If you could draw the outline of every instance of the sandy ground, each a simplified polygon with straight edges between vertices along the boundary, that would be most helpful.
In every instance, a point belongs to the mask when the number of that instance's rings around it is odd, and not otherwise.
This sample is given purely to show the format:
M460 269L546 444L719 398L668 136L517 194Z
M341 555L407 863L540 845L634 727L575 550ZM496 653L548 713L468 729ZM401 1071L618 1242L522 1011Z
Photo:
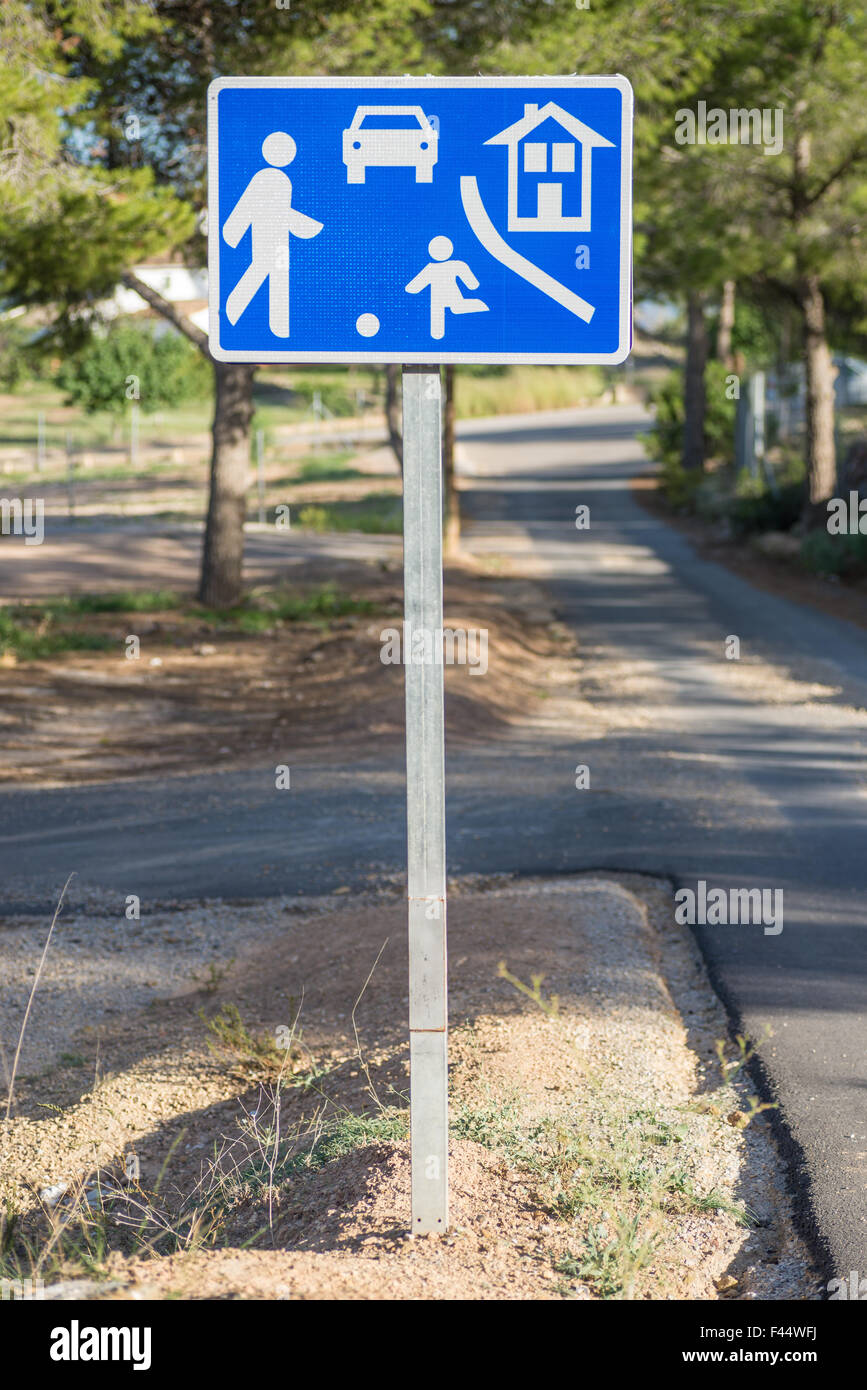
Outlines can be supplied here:
M630 875L619 882L586 877L540 882L455 882L450 889L452 1224L447 1237L409 1239L409 1170L405 1129L408 1076L405 906L397 883L362 899L274 900L249 909L217 904L165 912L135 925L119 950L117 914L97 905L61 921L46 964L11 1122L2 1129L5 1196L23 1216L19 1236L42 1231L46 1296L229 1298L811 1298L817 1281L793 1228L778 1161L761 1114L745 1126L750 1089L740 1073L724 1080L714 1048L727 1026L688 935L672 924L670 888ZM3 1018L4 1050L10 1055L43 922L5 921L0 946L16 1006ZM228 1017L227 1004L244 1024L222 1048L205 1021ZM102 1231L110 1253L83 1261L80 1228ZM543 975L538 1003L502 976L499 962L522 984ZM122 1179L130 1154L139 1162L139 1181ZM293 1040L289 1053L273 1046L282 1027ZM277 1141L276 1074L283 1067Z

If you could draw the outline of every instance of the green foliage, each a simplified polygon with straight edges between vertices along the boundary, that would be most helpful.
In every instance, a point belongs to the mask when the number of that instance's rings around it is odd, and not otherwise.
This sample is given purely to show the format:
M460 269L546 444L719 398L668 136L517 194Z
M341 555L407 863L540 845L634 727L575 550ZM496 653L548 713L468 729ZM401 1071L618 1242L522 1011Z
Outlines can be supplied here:
M211 373L202 355L179 335L167 332L159 335L127 323L118 323L102 335L94 334L82 348L65 359L56 375L56 382L67 394L67 403L80 406L88 413L104 410L115 413L123 412L136 399L144 412L152 412L164 407L174 407L203 394L209 389Z
M805 485L804 480L785 484L772 491L764 479L755 479L743 473L738 482L735 495L730 501L726 510L732 529L736 535L746 535L759 532L774 531L788 531L796 524L802 512L805 498Z
M163 612L179 607L180 597L170 590L145 590L137 591L123 590L109 593L87 593L53 601L49 604L41 606L43 611L52 611L55 615L66 614L137 613Z
M152 170L143 167L115 173L90 168L79 172L73 186L63 187L49 205L34 206L28 214L0 225L0 293L13 302L28 305L52 305L56 315L48 339L76 347L89 338L94 301L111 296L123 272L133 263L188 236L194 224L194 212L177 199L171 189L156 184Z
M12 392L29 375L32 364L29 348L30 333L20 324L13 320L4 322L0 321L0 390Z
M644 1233L644 1223L640 1215L620 1214L611 1221L602 1220L589 1225L581 1250L577 1256L568 1252L555 1263L554 1269L574 1279L580 1279L590 1284L600 1298L613 1299L632 1296L637 1274L650 1263L659 1245L659 1235Z
M300 396L307 400L312 409L314 395L318 393L320 401L325 410L338 417L352 417L356 415L357 406L354 394L350 394L343 382L325 381L318 382L314 379L304 378L296 378L293 389Z
M672 372L650 393L650 402L655 409L655 418L652 426L643 436L651 456L660 462L664 468L679 464L682 451L684 418L683 381L680 373Z
M273 1034L252 1034L244 1022L237 1005L230 1002L223 1004L218 1014L208 1017L203 1009L198 1010L198 1016L205 1025L209 1035L207 1039L209 1050L220 1060L227 1061L244 1069L278 1074L287 1063L287 1051L279 1047Z
M281 1168L281 1176L289 1177L304 1171L316 1170L358 1149L377 1143L400 1143L406 1139L408 1131L408 1112L391 1106L369 1115L357 1115L347 1112L330 1123L319 1139L308 1149L292 1155Z
M671 373L651 395L656 409L654 424L645 435L649 451L661 464L662 488L667 500L677 510L692 510L703 475L697 470L689 471L684 469L681 462L684 420L683 384L681 373ZM726 382L727 374L723 363L712 361L707 364L705 375L706 398L705 435L707 457L728 462L733 456L735 423L737 402L727 397Z
M298 524L303 528L320 533L357 531L368 534L400 534L402 530L402 506L400 497L392 494L371 494L357 502L338 502L327 504L304 506L298 513Z
M10 654L21 660L37 660L67 651L94 650L106 649L117 644L113 640L101 635L64 627L58 628L54 625L50 612L20 608L14 610L0 609L0 655Z
M808 570L815 573L847 579L856 579L867 575L867 535L857 534L832 535L823 529L812 532L805 537L801 546L801 562Z
M324 622L349 615L368 615L374 608L369 600L355 599L339 590L331 583L304 593L279 592L262 595L252 595L231 609L214 609L200 608L195 611L215 623L230 625L248 633L260 632L274 627L280 623L297 621Z
M777 336L767 314L757 306L748 302L740 295L736 301L731 343L732 351L743 355L750 367L758 369L768 365L777 357Z
M298 466L295 482L313 482L345 481L364 476L359 470L353 467L350 461L353 455L336 453L325 457L312 457L305 460Z

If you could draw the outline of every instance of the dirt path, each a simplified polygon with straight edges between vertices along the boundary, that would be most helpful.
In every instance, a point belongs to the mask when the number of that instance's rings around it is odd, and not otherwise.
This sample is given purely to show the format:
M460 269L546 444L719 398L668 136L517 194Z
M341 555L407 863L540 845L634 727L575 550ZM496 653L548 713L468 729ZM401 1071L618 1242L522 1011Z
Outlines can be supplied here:
M331 586L361 613L323 619L279 621L247 633L189 605L168 611L89 613L59 620L107 645L103 651L70 651L37 660L17 660L10 652L0 657L0 727L4 748L0 769L0 784L53 786L214 769L247 768L255 757L288 765L301 749L348 759L362 747L368 752L404 733L403 667L382 662L383 630L403 630L402 578L388 564L343 559L339 564L310 557L304 568L304 583L284 591L300 598ZM445 623L448 628L487 634L483 679L474 678L470 665L446 665L447 729L450 740L470 734L487 742L512 726L549 714L552 684L561 689L574 678L574 642L566 640L538 586L515 579L494 579L468 564L454 565L445 574ZM130 634L138 638L138 657L126 660ZM477 667L483 652L471 649Z
M451 1010L452 1227L446 1238L408 1239L406 911L397 885L375 897L271 901L245 910L213 904L123 926L93 910L61 922L31 1025L47 1069L20 1082L13 1120L1 1137L8 1199L22 1215L16 1251L26 1265L24 1238L43 1242L38 1274L51 1296L229 1298L809 1298L816 1278L796 1237L764 1115L747 1122L752 1105L740 1071L723 1078L714 1046L727 1029L689 938L671 924L671 894L665 884L632 876L618 883L589 877L541 882L454 883L450 898ZM14 968L14 941L36 935L37 923L21 921L3 927L0 948ZM123 930L130 933L110 975L103 964ZM102 980L102 1013L87 979ZM16 1020L6 1017L5 1046L10 1051ZM143 982L153 991L149 1007L139 1004ZM45 1022L65 1020L47 1039ZM131 1159L140 1178L124 1180Z

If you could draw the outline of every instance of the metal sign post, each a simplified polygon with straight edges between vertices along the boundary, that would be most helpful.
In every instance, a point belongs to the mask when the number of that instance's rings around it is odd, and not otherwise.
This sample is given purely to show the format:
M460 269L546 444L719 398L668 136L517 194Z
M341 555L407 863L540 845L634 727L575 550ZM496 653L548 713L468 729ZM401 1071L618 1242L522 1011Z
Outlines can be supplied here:
M442 545L441 380L438 366L422 365L403 369L404 506L404 560L405 610L403 659L405 667L407 788L412 1216L412 1233L443 1232L448 1226L447 1006L444 762L444 708L442 646Z

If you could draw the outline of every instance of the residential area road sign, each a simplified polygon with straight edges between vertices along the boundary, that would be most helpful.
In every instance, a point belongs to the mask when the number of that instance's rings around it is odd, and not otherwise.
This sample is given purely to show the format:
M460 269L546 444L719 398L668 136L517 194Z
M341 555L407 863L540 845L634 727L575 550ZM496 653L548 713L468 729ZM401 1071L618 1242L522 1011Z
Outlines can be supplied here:
M627 357L631 344L631 223L632 89L624 76L520 78L219 78L208 89L210 346L215 359L228 362L476 362L617 363Z

